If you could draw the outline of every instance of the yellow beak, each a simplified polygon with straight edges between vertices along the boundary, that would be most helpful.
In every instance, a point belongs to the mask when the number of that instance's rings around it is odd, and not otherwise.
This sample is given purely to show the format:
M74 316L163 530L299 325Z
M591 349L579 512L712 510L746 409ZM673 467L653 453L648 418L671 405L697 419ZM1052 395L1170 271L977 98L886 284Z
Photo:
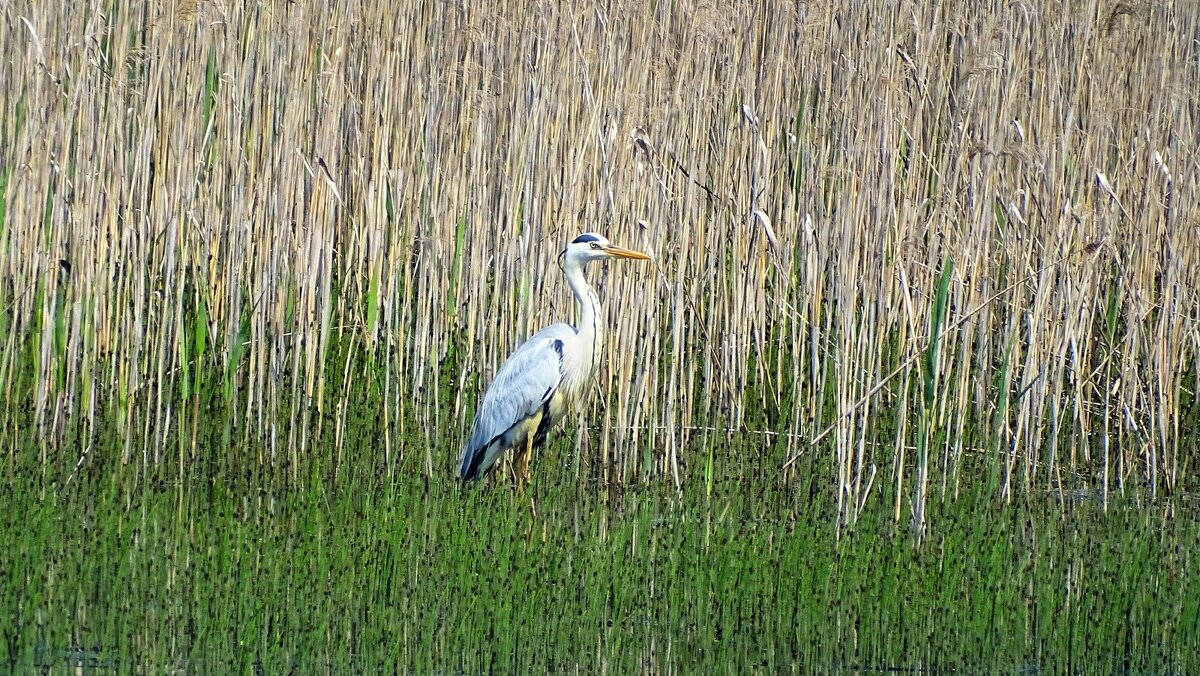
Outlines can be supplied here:
M644 253L637 251L613 245L609 245L604 251L612 257L621 258L643 260L652 260L652 257Z

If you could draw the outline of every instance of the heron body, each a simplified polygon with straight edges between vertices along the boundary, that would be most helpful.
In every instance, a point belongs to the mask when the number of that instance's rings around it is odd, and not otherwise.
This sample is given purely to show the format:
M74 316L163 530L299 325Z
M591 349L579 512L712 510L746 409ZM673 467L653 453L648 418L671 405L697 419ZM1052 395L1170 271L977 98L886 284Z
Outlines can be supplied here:
M604 333L600 320L600 301L584 277L584 268L589 262L611 258L650 259L646 254L615 246L598 234L586 233L573 240L562 255L562 268L577 302L579 327L560 322L544 328L519 346L502 366L486 392L475 416L470 437L460 456L458 474L463 481L483 478L507 451L515 451L514 468L518 484L528 481L528 465L534 447L544 443L550 429L583 400L598 365Z

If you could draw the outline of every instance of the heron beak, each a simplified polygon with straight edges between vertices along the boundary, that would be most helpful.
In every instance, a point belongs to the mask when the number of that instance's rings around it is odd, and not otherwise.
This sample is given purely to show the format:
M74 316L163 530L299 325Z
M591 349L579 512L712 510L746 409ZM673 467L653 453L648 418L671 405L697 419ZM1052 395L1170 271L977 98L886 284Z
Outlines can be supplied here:
M644 253L637 251L613 245L609 245L604 251L611 257L620 258L642 260L652 260L652 257Z

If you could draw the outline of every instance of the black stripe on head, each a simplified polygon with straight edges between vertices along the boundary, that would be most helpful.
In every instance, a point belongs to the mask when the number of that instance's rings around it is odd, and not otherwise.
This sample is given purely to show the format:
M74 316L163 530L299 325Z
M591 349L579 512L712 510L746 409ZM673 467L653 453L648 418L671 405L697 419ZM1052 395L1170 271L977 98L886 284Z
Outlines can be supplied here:
M598 235L591 233L586 233L581 235L574 239L571 243L573 244L580 243L593 242L597 242L602 241Z

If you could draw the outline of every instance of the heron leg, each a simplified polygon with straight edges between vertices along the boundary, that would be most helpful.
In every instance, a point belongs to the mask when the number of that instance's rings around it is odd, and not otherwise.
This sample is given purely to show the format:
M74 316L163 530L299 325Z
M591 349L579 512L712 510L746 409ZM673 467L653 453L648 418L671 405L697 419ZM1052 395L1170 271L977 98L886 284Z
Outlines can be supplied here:
M526 449L522 466L523 473L522 482L524 486L530 485L530 471L529 467L532 456L534 441L534 435L527 436ZM531 512L533 519L537 519L537 514L536 501L531 490L529 498L530 502Z
M515 452L514 463L514 470L515 480L519 491L523 492L525 486L529 485L530 479L530 470L529 468L532 454L533 442L533 435L527 435L526 441L522 448L518 448Z

